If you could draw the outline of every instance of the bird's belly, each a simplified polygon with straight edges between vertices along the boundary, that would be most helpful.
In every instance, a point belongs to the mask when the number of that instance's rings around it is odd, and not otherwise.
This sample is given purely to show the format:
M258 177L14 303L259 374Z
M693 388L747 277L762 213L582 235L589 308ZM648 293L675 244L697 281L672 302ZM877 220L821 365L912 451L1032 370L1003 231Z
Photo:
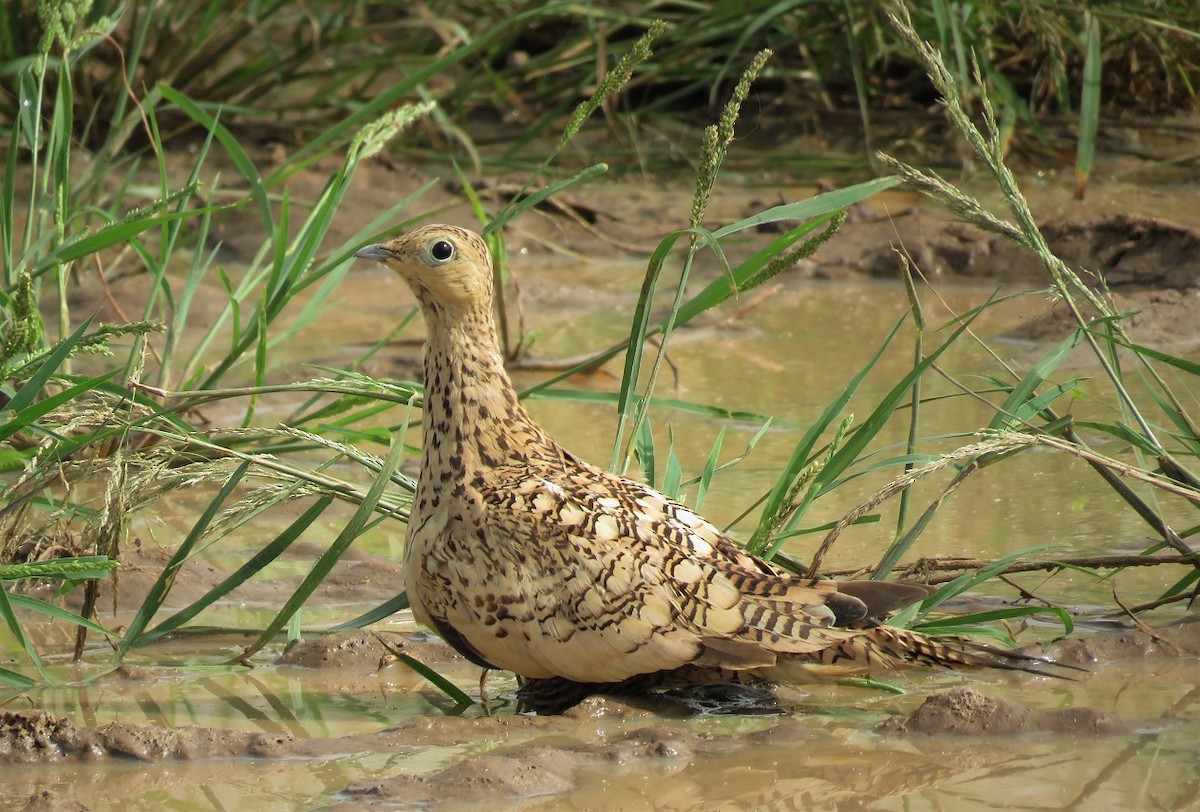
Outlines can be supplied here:
M578 624L572 621L556 595L538 591L523 570L528 564L492 559L482 566L469 566L470 556L460 555L450 559L437 554L411 558L407 567L410 601L416 620L437 632L467 657L530 678L562 677L577 682L599 683L616 682L633 676L681 666L696 656L696 646L653 635L638 641L622 623Z
M410 604L416 621L440 634L448 643L470 659L483 660L498 668L535 678L561 676L544 664L537 654L545 644L533 610L534 601L509 564L468 554L461 550L448 550L444 540L441 549L431 554L422 554L416 549L406 562L406 578ZM464 644L475 656L463 650Z

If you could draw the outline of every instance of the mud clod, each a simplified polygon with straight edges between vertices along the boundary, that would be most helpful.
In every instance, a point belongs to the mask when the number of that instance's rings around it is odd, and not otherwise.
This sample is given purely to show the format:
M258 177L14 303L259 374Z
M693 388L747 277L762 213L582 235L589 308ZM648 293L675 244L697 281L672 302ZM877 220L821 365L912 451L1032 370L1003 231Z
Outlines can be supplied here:
M691 731L657 726L637 730L611 741L565 747L553 747L535 744L518 746L501 753L491 753L472 757L430 775L400 775L384 780L352 784L343 792L355 799L402 800L406 806L438 801L481 802L528 798L568 792L576 787L576 777L581 769L594 765L617 764L623 767L648 763L688 765L702 741Z
M1084 707L1044 712L1033 710L1010 700L985 695L967 687L928 697L922 706L905 719L892 718L879 727L879 732L895 735L911 734L973 736L1002 736L1031 733L1049 733L1069 735L1130 733L1133 728L1129 723L1106 711L1090 707Z
M79 727L69 720L60 718L41 710L19 711L0 710L0 763L45 763L83 755L92 751L94 744L92 732Z
M0 763L32 764L72 760L89 760L107 757L124 758L142 761L185 760L213 757L244 756L280 756L292 741L289 737L195 727L165 727L114 722L96 729L83 727L44 711L0 711Z

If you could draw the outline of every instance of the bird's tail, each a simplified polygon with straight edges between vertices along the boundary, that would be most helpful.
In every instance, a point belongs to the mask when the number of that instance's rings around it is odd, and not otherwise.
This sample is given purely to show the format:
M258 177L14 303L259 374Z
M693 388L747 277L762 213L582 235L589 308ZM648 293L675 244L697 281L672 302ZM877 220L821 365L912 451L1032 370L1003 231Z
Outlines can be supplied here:
M956 669L971 668L987 668L1025 672L1041 676L1071 679L1062 670L1087 671L1082 668L1028 655L961 640L947 644L922 633L885 625L876 625L849 635L835 645L809 655L811 663L832 672L842 670L846 672L880 670L910 665L921 665Z

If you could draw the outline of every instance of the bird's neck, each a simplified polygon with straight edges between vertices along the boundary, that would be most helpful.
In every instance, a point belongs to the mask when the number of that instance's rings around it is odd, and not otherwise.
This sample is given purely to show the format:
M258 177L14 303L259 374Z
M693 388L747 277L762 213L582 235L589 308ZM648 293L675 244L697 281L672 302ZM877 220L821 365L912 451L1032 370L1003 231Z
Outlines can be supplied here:
M453 319L437 313L427 315L428 333L424 359L423 480L434 487L471 481L477 474L498 467L518 463L556 448L553 443L533 421L522 404L505 369L491 312L483 309Z

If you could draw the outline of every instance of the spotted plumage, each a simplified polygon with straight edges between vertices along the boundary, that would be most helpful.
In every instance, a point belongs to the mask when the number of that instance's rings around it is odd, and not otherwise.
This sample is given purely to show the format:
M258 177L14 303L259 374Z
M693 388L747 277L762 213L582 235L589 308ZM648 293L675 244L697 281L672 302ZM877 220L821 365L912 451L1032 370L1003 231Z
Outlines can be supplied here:
M519 401L503 365L493 319L493 276L489 252L481 237L460 228L439 225L416 228L387 243L365 247L357 256L381 261L405 279L419 300L428 330L424 362L423 457L405 548L407 590L417 620L439 632L459 652L481 666L511 670L538 685L571 686L649 684L692 672L729 675L807 671L842 673L901 664L1025 666L994 654L959 650L874 620L876 614L925 596L922 588L883 584L846 584L794 577L747 553L695 512L640 483L608 473L571 455L545 433Z

